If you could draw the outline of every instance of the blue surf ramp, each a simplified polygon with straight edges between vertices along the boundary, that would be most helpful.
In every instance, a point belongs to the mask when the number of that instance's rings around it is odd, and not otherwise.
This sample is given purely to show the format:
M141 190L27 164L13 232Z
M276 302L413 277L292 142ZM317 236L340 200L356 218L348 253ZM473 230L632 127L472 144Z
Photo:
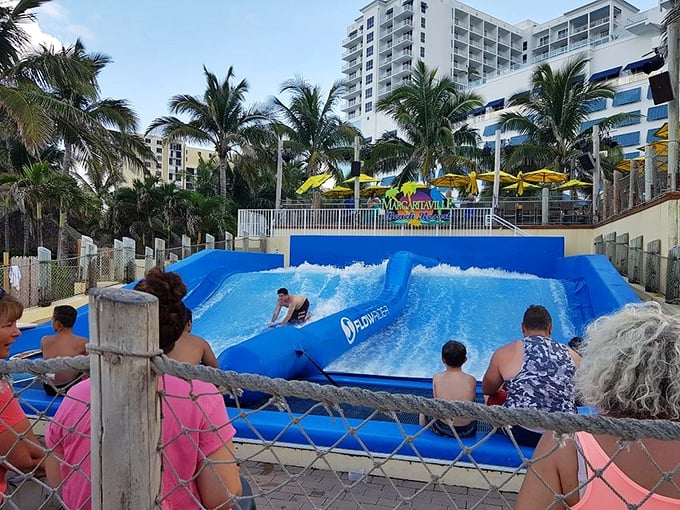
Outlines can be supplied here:
M378 297L333 314L299 328L289 326L273 328L244 342L229 347L217 358L221 369L262 375L272 378L283 378L287 379L302 378L319 373L319 366L326 366L342 354L392 323L401 313L405 306L408 294L408 287L412 268L418 265L433 267L439 264L436 260L416 255L409 252L397 252L389 260L386 268L384 288ZM242 400L247 403L259 398L261 394L246 395Z

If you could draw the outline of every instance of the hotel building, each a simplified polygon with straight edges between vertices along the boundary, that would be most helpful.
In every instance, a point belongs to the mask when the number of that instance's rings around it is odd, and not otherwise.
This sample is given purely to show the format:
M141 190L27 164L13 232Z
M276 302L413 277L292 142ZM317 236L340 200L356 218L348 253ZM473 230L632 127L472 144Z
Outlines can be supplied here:
M201 158L205 161L217 156L215 152L204 148L191 147L182 142L166 143L165 138L145 134L144 141L146 146L154 153L155 157L145 159L145 172L150 176L157 177L161 183L173 183L180 189L192 190L197 167ZM142 174L127 165L123 166L123 176L124 184L129 186L134 179L143 179Z
M483 98L485 106L475 111L469 120L472 127L477 128L486 145L493 148L495 131L499 126L499 118L512 94L527 89L533 68L539 63L548 62L555 69L582 53L588 58L587 80L606 81L617 89L615 98L601 101L593 107L591 118L583 127L587 128L601 118L615 113L628 112L642 115L618 126L609 133L622 147L627 159L641 155L638 147L655 139L653 134L668 118L668 104L655 105L645 69L660 44L661 23L670 1L662 1L654 8L642 12L631 3L621 0L597 0L583 5L549 21L540 23L530 20L513 25L456 0L374 0L361 9L361 14L349 27L343 43L343 71L347 86L343 113L359 128L368 140L374 141L384 133L397 129L392 119L375 110L376 102L410 77L411 68L419 60L464 88L473 90ZM503 132L502 144L519 144L523 139L515 133Z

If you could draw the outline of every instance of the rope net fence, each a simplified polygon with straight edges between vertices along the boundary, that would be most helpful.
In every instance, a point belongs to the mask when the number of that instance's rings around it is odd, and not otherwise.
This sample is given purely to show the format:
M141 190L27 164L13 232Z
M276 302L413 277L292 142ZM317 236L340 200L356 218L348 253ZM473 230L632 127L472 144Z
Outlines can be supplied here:
M118 483L129 491L146 491L150 508L369 509L399 508L458 509L514 509L518 490L527 471L535 470L531 449L520 447L507 426L516 425L553 431L558 441L542 458L554 455L580 431L611 435L621 439L604 470L586 461L587 475L578 486L565 493L555 493L550 481L538 477L545 490L552 493L552 508L569 508L568 499L592 483L604 483L620 500L620 508L639 509L662 485L671 484L679 495L680 462L669 469L648 458L656 481L639 500L628 501L608 482L608 469L631 447L645 448L642 439L680 440L680 424L671 421L618 419L595 415L574 415L462 402L450 402L413 395L268 378L176 362L156 352L138 353L91 347L89 356L46 360L18 359L0 362L4 397L0 413L0 443L8 481L2 508L19 509L91 508L94 495L103 493L103 508L121 508L122 494L108 494L100 485L111 482L104 473L114 454L125 447L125 437L108 437L115 448L96 448L94 436L101 426L108 433L149 434L151 465L158 467L158 476L146 485L133 474ZM99 426L93 417L104 405L95 398L97 369L70 389L54 388L49 374L72 369L87 375L98 357L119 365L127 358L144 358L152 387L139 387L139 395L151 394L150 409L158 409L158 427L146 426L146 417L129 414L103 417ZM421 445L436 437L432 429L436 419L449 423L456 418L478 420L478 433L473 438L437 438L442 446L440 459L422 451ZM495 444L505 429L508 437L502 437L518 460L502 467L490 466L483 453ZM390 450L374 452L366 442L367 433L377 424L377 430L393 437ZM267 394L257 405L242 406L240 396L245 389ZM31 419L23 429L11 406L20 404ZM272 434L264 424L275 411L281 426ZM424 428L413 423L409 417L420 413L431 417ZM135 451L129 459L130 469L146 458L144 451ZM318 440L318 419L326 422L326 441ZM43 385L52 386L57 396L46 397ZM102 379L101 386L118 384ZM25 460L28 451L34 462ZM291 431L297 440L290 443Z

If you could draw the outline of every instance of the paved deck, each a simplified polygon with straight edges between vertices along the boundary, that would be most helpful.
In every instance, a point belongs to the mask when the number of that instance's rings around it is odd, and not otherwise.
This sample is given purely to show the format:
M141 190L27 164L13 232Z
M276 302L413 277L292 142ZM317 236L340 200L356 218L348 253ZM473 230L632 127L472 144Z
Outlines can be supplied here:
M486 490L454 486L433 487L432 484L377 476L367 476L367 481L350 481L347 474L323 470L307 470L300 476L301 468L286 468L286 472L280 465L249 461L242 464L242 472L251 480L254 494L260 494L256 499L257 509L294 510L314 510L318 509L339 510L351 510L423 509L434 510L460 509L497 510L512 510L516 500L516 494L507 492L491 492Z

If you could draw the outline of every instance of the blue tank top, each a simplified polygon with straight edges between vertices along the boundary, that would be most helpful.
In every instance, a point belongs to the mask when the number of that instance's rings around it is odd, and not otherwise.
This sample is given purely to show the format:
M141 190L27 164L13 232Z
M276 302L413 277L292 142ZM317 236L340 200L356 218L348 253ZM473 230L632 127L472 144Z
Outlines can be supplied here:
M514 407L533 408L553 412L575 412L574 395L574 376L576 367L567 346L559 343L547 337L536 335L532 335L523 339L524 349L524 360L519 373L505 384L507 395L504 407Z

